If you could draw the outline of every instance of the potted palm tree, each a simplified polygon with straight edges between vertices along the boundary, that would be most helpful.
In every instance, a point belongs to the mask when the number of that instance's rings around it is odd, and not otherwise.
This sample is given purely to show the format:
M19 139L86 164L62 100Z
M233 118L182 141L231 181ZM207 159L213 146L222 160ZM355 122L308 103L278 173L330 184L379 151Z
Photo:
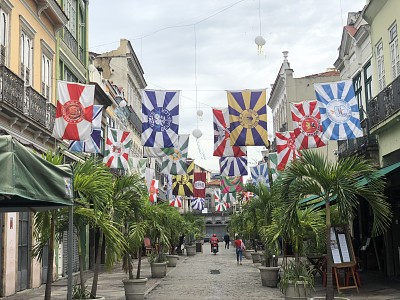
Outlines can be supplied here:
M294 161L286 167L285 171L281 173L282 187L282 191L287 202L287 216L288 224L295 222L297 218L297 213L301 205L300 201L309 195L315 195L320 198L325 207L325 222L326 242L327 264L327 277L326 300L334 300L334 292L332 280L332 269L333 261L330 246L331 210L331 200L335 199L338 210L341 219L350 222L356 210L360 198L364 198L369 203L374 215L372 233L374 235L382 234L389 226L392 215L389 204L386 200L384 193L384 181L382 180L371 162L363 158L354 156L345 158L335 162L329 162L326 157L315 151L309 151L307 150L302 152L302 156ZM368 184L360 184L360 178L365 178Z
M196 237L202 233L204 228L204 222L202 218L193 214L194 213L188 212L183 215L185 225L185 247L187 256L194 256L196 253L196 244L195 246Z

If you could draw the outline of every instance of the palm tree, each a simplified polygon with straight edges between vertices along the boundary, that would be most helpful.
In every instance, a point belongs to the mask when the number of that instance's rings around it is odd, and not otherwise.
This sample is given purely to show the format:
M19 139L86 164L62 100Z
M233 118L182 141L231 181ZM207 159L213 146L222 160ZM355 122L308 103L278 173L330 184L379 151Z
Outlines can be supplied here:
M282 187L283 196L288 206L287 213L288 224L296 222L298 215L299 201L310 195L317 195L325 203L326 223L327 280L326 300L330 300L334 299L334 293L332 281L332 255L330 247L330 230L331 226L330 203L331 199L335 199L339 214L342 219L349 221L354 217L359 197L364 198L370 205L374 215L372 234L375 235L381 234L389 227L392 214L388 203L384 195L384 181L375 174L376 170L369 161L359 157L348 157L333 163L328 161L324 156L317 152L307 150L302 152L302 156L287 166L284 172L281 173ZM359 184L360 177L365 177L369 183L365 185Z

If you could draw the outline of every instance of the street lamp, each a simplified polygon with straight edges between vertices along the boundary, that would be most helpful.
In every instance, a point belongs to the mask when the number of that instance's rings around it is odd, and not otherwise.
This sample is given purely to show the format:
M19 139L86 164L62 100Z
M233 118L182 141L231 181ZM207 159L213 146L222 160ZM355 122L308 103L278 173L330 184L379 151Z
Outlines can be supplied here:
M126 100L124 99L120 96L116 96L115 99L118 104L119 104L119 107L125 107L127 104Z

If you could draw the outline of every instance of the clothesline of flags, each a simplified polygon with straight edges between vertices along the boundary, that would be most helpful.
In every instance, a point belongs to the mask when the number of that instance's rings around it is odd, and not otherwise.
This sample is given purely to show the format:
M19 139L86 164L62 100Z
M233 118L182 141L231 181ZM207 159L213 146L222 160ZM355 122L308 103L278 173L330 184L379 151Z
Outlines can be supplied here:
M269 166L265 163L249 168L253 183L262 183L269 186L269 172L274 181L287 164L301 155L301 150L326 146L329 140L346 140L363 136L360 124L358 106L351 80L335 82L314 84L316 100L291 103L291 115L296 128L292 131L276 132L276 153L269 153ZM142 133L141 138L145 157L154 157L161 161L160 171L165 177L167 198L172 206L181 207L185 196L190 199L192 209L204 210L206 182L205 173L194 172L194 161L188 159L189 134L179 134L179 91L153 90L144 89L142 93ZM243 176L248 175L247 166L247 146L268 146L266 89L255 90L227 91L227 108L213 108L214 146L213 155L220 158L221 189L216 191L214 195L216 211L224 211L237 201L236 194L241 193L244 201L249 201L254 195L243 190ZM94 86L62 81L58 81L58 97L53 137L70 141L69 151L96 153L100 153L101 120L103 109L102 105L94 105ZM147 158L129 157L132 142L132 132L108 128L103 162L110 168L124 169L129 174L136 172L144 177L149 191L149 201L156 202L158 193L158 182L155 178L155 170L146 167Z

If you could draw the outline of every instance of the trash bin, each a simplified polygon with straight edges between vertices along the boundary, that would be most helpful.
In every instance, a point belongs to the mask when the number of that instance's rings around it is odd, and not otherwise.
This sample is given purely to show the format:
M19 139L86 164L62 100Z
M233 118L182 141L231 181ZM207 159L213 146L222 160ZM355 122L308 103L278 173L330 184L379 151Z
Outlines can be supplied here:
M196 242L196 252L202 252L202 243L200 242Z

